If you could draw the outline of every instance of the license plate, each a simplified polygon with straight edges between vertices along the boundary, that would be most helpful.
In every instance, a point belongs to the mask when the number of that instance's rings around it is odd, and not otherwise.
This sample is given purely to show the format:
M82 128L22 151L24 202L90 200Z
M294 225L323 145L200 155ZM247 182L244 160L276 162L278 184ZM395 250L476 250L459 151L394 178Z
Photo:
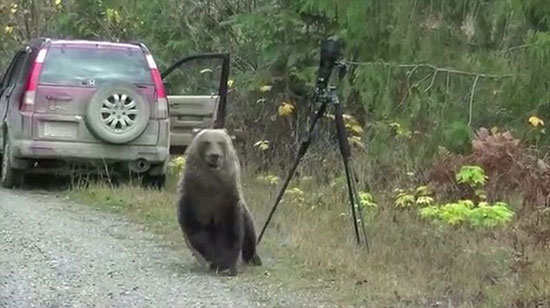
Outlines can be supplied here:
M55 122L45 122L44 124L43 131L44 137L48 137L67 138L76 139L77 135L78 124L70 122Z

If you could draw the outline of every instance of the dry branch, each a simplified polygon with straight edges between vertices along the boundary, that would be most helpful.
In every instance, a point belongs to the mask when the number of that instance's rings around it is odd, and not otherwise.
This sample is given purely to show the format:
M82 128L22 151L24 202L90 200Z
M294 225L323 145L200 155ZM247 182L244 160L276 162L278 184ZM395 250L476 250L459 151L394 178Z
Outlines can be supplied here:
M438 73L446 73L446 87L449 88L450 77L452 74L464 76L475 77L470 92L468 119L468 125L472 125L473 115L473 106L476 89L480 78L493 79L501 79L514 77L510 74L504 74L500 75L466 71L452 68L446 68L438 67L434 65L425 63L413 64L396 64L385 62L362 62L346 61L345 63L349 65L364 66L375 66L377 65L387 67L393 67L410 69L407 73L407 78L409 85L412 75L420 68L427 68L433 70L419 81L409 86L407 93L409 93L414 86L420 84L431 77L431 81L424 91L425 94L433 88ZM394 110L397 110L407 99L409 95L405 94L400 103L396 106Z
M366 66L376 66L376 65L397 67L402 68L413 68L415 70L419 68L427 68L431 69L435 72L445 72L451 74L476 77L491 79L497 79L510 78L514 76L511 74L502 74L504 75L482 73L478 72L473 72L455 69L453 68L443 68L430 64L396 64L384 62L362 62L346 61L345 63L349 65Z

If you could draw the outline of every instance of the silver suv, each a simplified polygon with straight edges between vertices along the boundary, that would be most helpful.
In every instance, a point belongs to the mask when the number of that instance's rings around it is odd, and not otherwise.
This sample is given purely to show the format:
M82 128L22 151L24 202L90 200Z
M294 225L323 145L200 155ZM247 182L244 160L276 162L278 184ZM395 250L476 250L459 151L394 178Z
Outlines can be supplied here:
M17 52L0 81L0 150L2 161L0 182L3 187L12 187L20 182L25 174L40 172L70 173L79 172L97 172L112 175L138 175L145 184L160 187L164 186L167 161L171 153L182 153L196 131L206 127L223 127L224 123L229 69L229 54L202 54L181 59L161 73L148 49L141 43L121 43L75 40L56 40L41 38L31 41ZM202 61L217 60L219 64L180 69L185 65Z

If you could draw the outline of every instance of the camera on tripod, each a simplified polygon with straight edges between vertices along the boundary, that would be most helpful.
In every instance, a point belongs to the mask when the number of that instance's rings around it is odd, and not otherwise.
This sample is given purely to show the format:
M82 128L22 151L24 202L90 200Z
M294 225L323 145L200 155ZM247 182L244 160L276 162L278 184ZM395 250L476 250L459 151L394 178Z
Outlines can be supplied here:
M297 155L278 193L274 204L260 233L258 240L258 245L268 225L272 218L275 211L281 200L300 161L305 154L312 140L312 134L319 119L322 118L329 104L334 107L334 118L337 134L338 142L345 173L351 210L353 226L357 243L360 244L362 236L368 251L368 241L363 219L362 210L360 206L356 189L353 181L354 173L350 164L351 156L350 147L344 122L342 107L334 86L329 86L329 81L335 66L339 66L339 78L342 79L346 73L346 65L338 59L341 57L342 43L337 37L330 37L321 43L320 61L318 75L315 92L313 96L313 101L321 104L311 120L307 134L300 144ZM360 223L362 231L362 235L360 235L358 222Z
M315 100L320 101L326 99L327 97L328 84L335 66L339 67L339 79L341 79L345 76L347 69L346 65L341 61L339 61L342 55L343 42L337 37L333 36L325 40L321 43L319 68L315 92Z

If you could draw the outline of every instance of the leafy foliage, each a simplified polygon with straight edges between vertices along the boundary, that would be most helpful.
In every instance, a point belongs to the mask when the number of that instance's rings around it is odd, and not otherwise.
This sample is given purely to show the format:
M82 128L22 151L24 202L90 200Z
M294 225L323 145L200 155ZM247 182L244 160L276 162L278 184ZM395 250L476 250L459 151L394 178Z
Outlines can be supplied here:
M305 199L304 198L305 194L301 189L297 187L293 187L293 188L287 190L286 193L286 194L291 196L296 202L304 202Z
M408 208L414 206L423 207L432 205L434 203L434 199L431 195L432 193L428 186L420 186L412 190L404 190L399 188L394 190L394 205L399 208Z
M529 117L528 121L533 127L544 126L544 121L538 117L536 116L533 116Z
M480 227L494 227L498 225L510 222L514 215L514 212L510 210L508 205L503 202L498 202L492 205L483 202L478 204L477 208L473 209L469 216L470 222L473 226Z
M264 151L268 150L269 148L269 141L267 140L261 140L254 143L254 147L257 147L259 150Z
M440 221L452 225L468 224L473 227L489 228L504 225L510 222L514 215L513 211L509 209L508 205L502 202L491 205L485 202L479 203L476 207L471 200L459 200L459 201L438 206L431 206L419 209L419 213L421 217L435 221Z
M282 117L287 117L293 114L295 108L292 104L285 102L284 102L279 106L278 111L279 115Z
M280 177L270 174L266 175L257 177L258 180L262 182L266 183L269 185L277 185L280 181Z
M401 207L417 205L420 217L436 222L442 222L454 226L465 225L469 225L473 227L488 228L504 225L510 222L515 214L505 202L497 202L493 204L489 204L486 200L487 196L484 186L489 178L485 174L484 170L480 166L474 165L463 165L456 173L454 178L457 184L466 184L475 191L472 199L462 199L441 204L436 204L435 200L429 194L428 186L421 186L415 189L416 195L399 190L395 201L395 205Z
M434 162L429 174L429 180L437 189L441 195L446 195L452 198L461 198L478 199L483 202L488 196L501 199L506 198L513 194L518 194L524 199L525 211L548 203L546 196L550 195L550 168L546 157L534 149L523 145L520 140L514 137L510 131L500 131L496 129L492 131L482 128L477 133L472 143L473 153L467 156L463 156L450 154L444 155ZM459 178L468 183L485 183L484 191L479 191L479 185L473 187L460 187L455 185L456 173L462 174ZM483 168L484 174L480 169L468 167L461 172L462 166L477 166Z
M394 204L398 207L403 208L409 207L415 204L415 199L414 195L408 193L402 190L398 190L396 195Z
M310 108L306 93L314 86L317 70L320 40L332 34L339 34L347 42L343 57L351 62L348 74L338 85L347 112L355 118L347 122L350 143L382 164L391 164L391 158L380 155L406 139L403 156L416 158L407 164L426 164L441 145L455 153L467 154L471 151L472 127L489 124L527 130L517 119L550 112L550 100L545 82L550 76L548 33L539 30L548 27L542 13L548 10L540 1L460 0L438 5L426 0L413 2L397 0L382 3L360 0L334 2L330 0L282 0L178 1L135 1L130 5L119 0L99 0L28 1L6 0L0 2L0 30L5 36L0 45L0 65L4 67L19 42L41 35L58 37L144 41L153 51L160 66L164 68L185 54L208 51L227 51L232 53L232 75L229 84L232 96L228 118L229 127L246 128L246 140L269 139L272 143L269 151L251 152L260 159L279 157L286 160L287 147L277 146L295 143ZM548 138L534 137L538 146L548 145ZM328 142L333 131L323 128L324 141ZM513 78L493 78L488 75L503 76L511 74ZM373 178L385 178L373 173Z
M359 197L360 206L367 209L373 209L378 207L378 205L375 201L371 193L362 191L358 193Z
M444 131L444 138L442 144L447 148L453 152L463 154L471 151L471 142L473 134L470 127L462 121L455 121L448 126Z
M186 160L184 156L176 156L170 160L168 167L169 167L169 171L173 174L179 174L184 170L186 162Z
M462 184L467 184L474 188L485 185L486 181L489 178L485 174L483 169L479 166L473 166L467 165L461 167L460 171L455 176L457 183Z

